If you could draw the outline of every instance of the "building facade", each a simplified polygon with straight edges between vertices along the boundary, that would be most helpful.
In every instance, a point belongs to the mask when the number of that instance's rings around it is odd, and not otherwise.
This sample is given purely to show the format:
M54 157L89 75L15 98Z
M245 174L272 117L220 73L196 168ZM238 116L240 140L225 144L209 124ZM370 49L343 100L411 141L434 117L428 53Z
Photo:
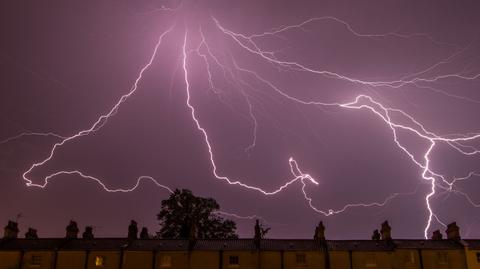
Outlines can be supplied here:
M139 239L136 236L136 227L130 226L128 238L93 238L89 226L81 239L77 238L78 229L73 221L67 228L66 238L38 239L35 230L29 230L24 239L17 238L18 231L16 224L10 223L5 229L5 237L0 240L0 269L169 269L335 269L480 269L480 240L460 240L457 225L450 225L447 231L447 239L443 239L438 231L431 240L413 240L391 239L390 228L386 222L382 226L381 232L375 231L372 240L326 240L324 236L324 228L321 223L316 229L314 239L263 239L257 233L253 239L232 239L210 240L191 238L187 240L149 239L144 236Z
M46 269L154 269L170 268L175 269L227 269L231 268L254 269L291 269L295 268L314 269L404 268L411 269L480 269L480 240L393 240L389 241L379 240L298 240L262 239L258 247L254 239L210 240L177 240L139 239L135 240L112 238L103 238L99 239L3 239L0 243L0 269L25 269L29 268Z

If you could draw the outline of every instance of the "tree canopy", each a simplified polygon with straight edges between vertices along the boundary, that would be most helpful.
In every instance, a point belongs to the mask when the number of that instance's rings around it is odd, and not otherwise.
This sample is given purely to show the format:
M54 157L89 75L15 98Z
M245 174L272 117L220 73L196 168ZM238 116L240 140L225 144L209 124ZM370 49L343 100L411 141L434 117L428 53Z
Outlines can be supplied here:
M182 189L183 190L175 189L168 199L162 201L161 206L161 210L157 217L160 222L161 229L156 235L161 238L190 238L192 231L196 232L196 237L200 239L223 239L238 238L236 231L236 223L230 220L224 219L213 212L220 210L220 205L212 198L205 198L194 196L190 190Z

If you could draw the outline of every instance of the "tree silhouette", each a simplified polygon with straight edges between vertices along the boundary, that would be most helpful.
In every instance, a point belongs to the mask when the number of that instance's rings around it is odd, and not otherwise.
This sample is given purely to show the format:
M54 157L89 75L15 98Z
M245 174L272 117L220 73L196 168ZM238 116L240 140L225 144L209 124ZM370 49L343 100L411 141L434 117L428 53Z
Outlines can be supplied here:
M223 239L238 238L236 231L236 223L230 220L227 220L213 213L220 208L218 203L213 198L205 198L194 196L190 190L182 189L183 190L176 189L167 199L162 201L161 206L161 210L157 217L160 222L161 229L157 233L157 237L175 239L180 238L185 239L193 237L201 239ZM191 234L193 230L195 234Z

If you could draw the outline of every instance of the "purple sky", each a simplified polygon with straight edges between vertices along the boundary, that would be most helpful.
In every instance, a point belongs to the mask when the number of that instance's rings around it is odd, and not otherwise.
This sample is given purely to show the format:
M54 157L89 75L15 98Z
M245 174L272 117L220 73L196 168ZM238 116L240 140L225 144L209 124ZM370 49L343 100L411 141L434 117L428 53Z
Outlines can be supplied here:
M149 176L171 188L188 188L198 195L216 198L223 211L243 216L260 215L272 229L267 236L274 238L311 238L318 220L326 223L328 239L366 238L388 218L396 238L422 238L429 221L428 198L433 215L427 234L436 229L445 230L442 224L457 221L464 237L480 237L480 138L475 137L480 131L480 44L479 40L480 8L478 1L384 1L189 0L184 2L153 0L129 1L7 1L0 2L0 86L0 221L5 222L21 214L19 221L23 234L29 226L37 228L41 237L62 236L69 220L74 218L81 226L94 225L96 236L125 236L130 218L153 231L158 230L156 215L169 192L144 179L132 193L108 193L97 182L75 175L58 175L43 188L27 185L21 174L48 157L54 145L64 139L52 136L33 135L16 137L24 132L53 133L68 137L90 128L100 116L109 113L122 96L130 91L142 68L149 62L160 35L173 27L164 37L152 62L145 71L134 92L98 130L67 142L57 148L52 158L25 176L35 184L44 185L46 177L60 171L78 171L101 180L108 189L131 189L139 176ZM218 174L270 193L300 175L297 180L275 195L267 195L214 177L205 137L194 120L206 131ZM241 237L252 237L254 220L235 218ZM304 22L303 26L287 28L274 35L264 35L248 40L232 33L248 36L270 32ZM186 64L189 86L187 90L183 65L183 47L186 33ZM430 196L433 181L422 177L427 152L429 161L424 177L435 179L435 194ZM290 171L289 157L296 161L301 172ZM331 208L336 214L326 216L312 208L328 213ZM391 108L387 115L380 106ZM176 9L162 12L162 6ZM301 102L324 103L314 105Z

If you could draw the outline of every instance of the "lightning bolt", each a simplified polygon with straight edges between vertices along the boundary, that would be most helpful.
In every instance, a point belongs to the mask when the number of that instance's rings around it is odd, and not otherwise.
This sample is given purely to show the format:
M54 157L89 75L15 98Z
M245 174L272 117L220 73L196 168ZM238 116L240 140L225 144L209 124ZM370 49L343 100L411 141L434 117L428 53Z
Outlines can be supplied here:
M480 78L480 74L449 73L429 76L425 75L441 66L449 63L469 49L470 45L461 49L458 45L437 41L425 33L403 34L393 32L382 34L367 34L359 32L346 22L334 17L327 16L309 19L298 24L285 26L259 34L247 35L235 32L226 28L216 18L211 17L213 24L217 30L231 40L243 50L275 67L322 76L369 88L399 89L409 85L421 89L427 89L455 98L478 103L479 101L446 92L427 85L446 79L453 79L465 81L472 81ZM231 185L238 186L268 196L277 194L296 182L301 182L303 196L312 210L325 216L342 213L351 208L364 207L382 207L401 195L411 195L417 192L405 193L393 193L381 201L365 203L349 203L338 209L318 209L307 192L307 184L318 187L319 181L309 174L302 171L296 160L292 157L288 158L291 177L274 190L265 190L219 173L215 160L214 147L206 129L201 123L192 100L191 92L192 84L189 78L189 56L193 53L202 58L205 65L210 91L221 96L221 89L216 86L212 69L214 65L223 71L224 79L240 92L248 106L248 112L253 128L253 140L245 149L246 154L256 146L258 122L255 113L255 109L248 91L262 92L248 83L249 79L261 83L282 98L299 105L321 107L336 107L341 109L370 112L386 125L391 132L393 142L398 149L409 157L412 163L419 168L421 178L430 184L430 190L425 196L425 204L428 214L423 235L428 239L428 233L433 221L445 225L437 215L431 204L432 198L438 194L437 189L463 196L473 207L480 207L468 194L454 188L457 182L479 177L479 173L473 171L462 177L450 179L434 170L431 165L431 154L439 144L446 145L467 157L480 154L480 149L467 143L480 141L480 133L441 135L435 134L405 111L387 106L368 95L361 94L346 102L324 102L299 98L290 94L273 82L263 77L259 73L239 65L232 55L229 62L220 59L209 44L201 28L197 31L201 38L199 44L189 44L189 32L193 30L185 28L181 54L181 65L183 72L183 80L186 96L185 104L190 113L191 118L206 147L213 176ZM283 60L276 56L276 52L264 50L256 40L271 37L281 38L281 34L289 31L304 30L306 25L324 21L338 23L354 36L362 38L424 38L436 45L454 47L456 52L428 67L397 79L381 81L359 79L328 70L314 68L293 60ZM51 160L59 148L72 141L100 130L118 111L123 103L136 92L144 74L153 63L164 38L174 29L175 24L161 34L147 63L142 67L129 92L121 96L110 110L99 117L89 128L81 130L71 136L63 136L50 132L44 133L28 132L0 141L0 145L27 136L55 137L61 141L54 144L46 158L33 164L21 175L27 186L45 188L52 179L61 175L73 175L97 183L106 192L130 192L135 190L142 181L151 181L157 186L171 193L172 189L150 176L140 176L131 188L110 188L104 184L102 180L77 170L71 171L59 171L46 176L41 183L34 183L29 176L33 170L42 166ZM424 141L428 147L420 156L416 156L409 147L403 144L398 131L406 132ZM217 210L216 214L245 219L262 218L256 215L245 216ZM164 7L153 11L163 11L174 12L182 9L183 2L177 7L172 8Z
M196 115L195 107L191 104L190 83L188 76L188 72L187 63L188 59L187 44L187 38L188 34L186 33L184 38L183 49L183 63L184 79L187 98L186 99L186 106L190 109L192 118L198 130L203 135L204 141L207 147L209 155L210 163L212 167L212 172L214 176L218 179L226 181L229 185L237 185L252 190L257 191L265 195L273 195L278 193L287 187L291 184L299 180L307 179L313 183L318 185L318 182L308 175L307 176L301 175L295 175L295 178L294 178L278 188L278 189L271 191L266 191L258 187L252 186L241 182L237 180L233 180L226 176L220 175L217 171L217 166L214 159L214 155L211 143L210 143L207 131L202 126ZM290 166L297 163L291 157L289 161Z
M422 171L421 177L431 183L431 190L425 197L426 206L429 213L424 233L425 238L428 238L428 231L434 218L443 225L434 212L431 205L431 199L436 193L436 187L446 188L440 185L439 181L446 184L451 191L453 184L459 179L448 182L445 177L433 171L430 165L430 155L435 146L443 141L462 154L467 155L474 155L479 153L478 149L470 146L470 151L466 151L457 145L462 146L462 142L472 141L480 138L480 134L466 135L461 135L450 138L437 135L432 132L427 131L425 127L408 114L401 110L386 107L369 96L365 95L358 95L354 101L345 103L326 103L308 100L302 100L286 93L267 80L263 78L254 71L235 66L240 70L253 76L282 96L296 103L306 105L329 106L336 106L349 109L366 109L371 111L387 124L392 131L395 143ZM270 35L274 35L287 30L301 27L305 24L318 19L313 19L298 25L288 26L272 32L268 32L248 36L236 33L223 27L216 18L212 18L219 30L234 40L240 47L272 64L287 67L314 74L329 77L364 86L377 87L399 88L411 84L422 82L433 82L448 78L454 78L466 80L474 80L480 77L480 73L467 76L459 74L447 74L426 78L420 78L416 75L423 74L448 61L465 50L460 51L440 62L424 70L415 73L413 78L388 81L366 81L350 77L327 70L317 70L293 61L274 58L270 52L261 50L259 45L253 39ZM397 130L403 130L413 134L427 141L429 145L423 156L423 160L417 160L413 153L399 141ZM312 199L308 197L305 190L306 184L302 181L302 190L306 199L312 209L327 216L333 214L343 212L347 207L364 206L382 206L399 194L390 195L383 203L357 204L348 204L343 209L335 211L331 209L327 211L319 210L312 205ZM394 122L390 116L395 112L403 116L409 120L412 125L406 125ZM347 23L347 28L357 36L368 37L379 37L368 35L361 35L354 31ZM472 205L476 206L465 193L461 193ZM292 171L293 174L302 175L297 166L296 171ZM476 173L470 173L469 178ZM409 38L413 36L399 36ZM413 75L403 77L408 78Z
M42 161L34 164L25 172L23 174L23 178L26 182L26 186L31 186L45 188L52 177L65 174L70 175L77 175L83 178L95 181L101 185L107 192L125 192L134 190L142 179L149 179L155 182L157 185L170 190L169 188L160 184L152 178L146 176L138 178L137 183L134 188L125 190L119 189L109 189L104 185L100 179L87 175L79 171L59 171L44 178L43 184L35 184L28 176L34 169L43 165L52 159L57 149L69 142L80 137L88 135L98 130L104 126L110 117L115 115L122 103L123 103L137 91L139 83L141 80L145 71L151 66L156 56L158 50L164 38L173 28L173 26L161 34L154 48L154 51L146 65L141 69L135 81L130 90L127 94L122 95L118 102L113 106L109 112L101 116L92 124L90 128L82 130L75 134L69 137L55 136L63 139L59 142L55 143L50 152L49 156ZM8 139L4 141L10 140Z
M41 133L43 132L25 132L6 139L0 141L0 145L2 144L6 144L15 140L20 139L24 137L32 136L43 137L53 137L59 139L66 139L69 137L64 136L51 132Z

